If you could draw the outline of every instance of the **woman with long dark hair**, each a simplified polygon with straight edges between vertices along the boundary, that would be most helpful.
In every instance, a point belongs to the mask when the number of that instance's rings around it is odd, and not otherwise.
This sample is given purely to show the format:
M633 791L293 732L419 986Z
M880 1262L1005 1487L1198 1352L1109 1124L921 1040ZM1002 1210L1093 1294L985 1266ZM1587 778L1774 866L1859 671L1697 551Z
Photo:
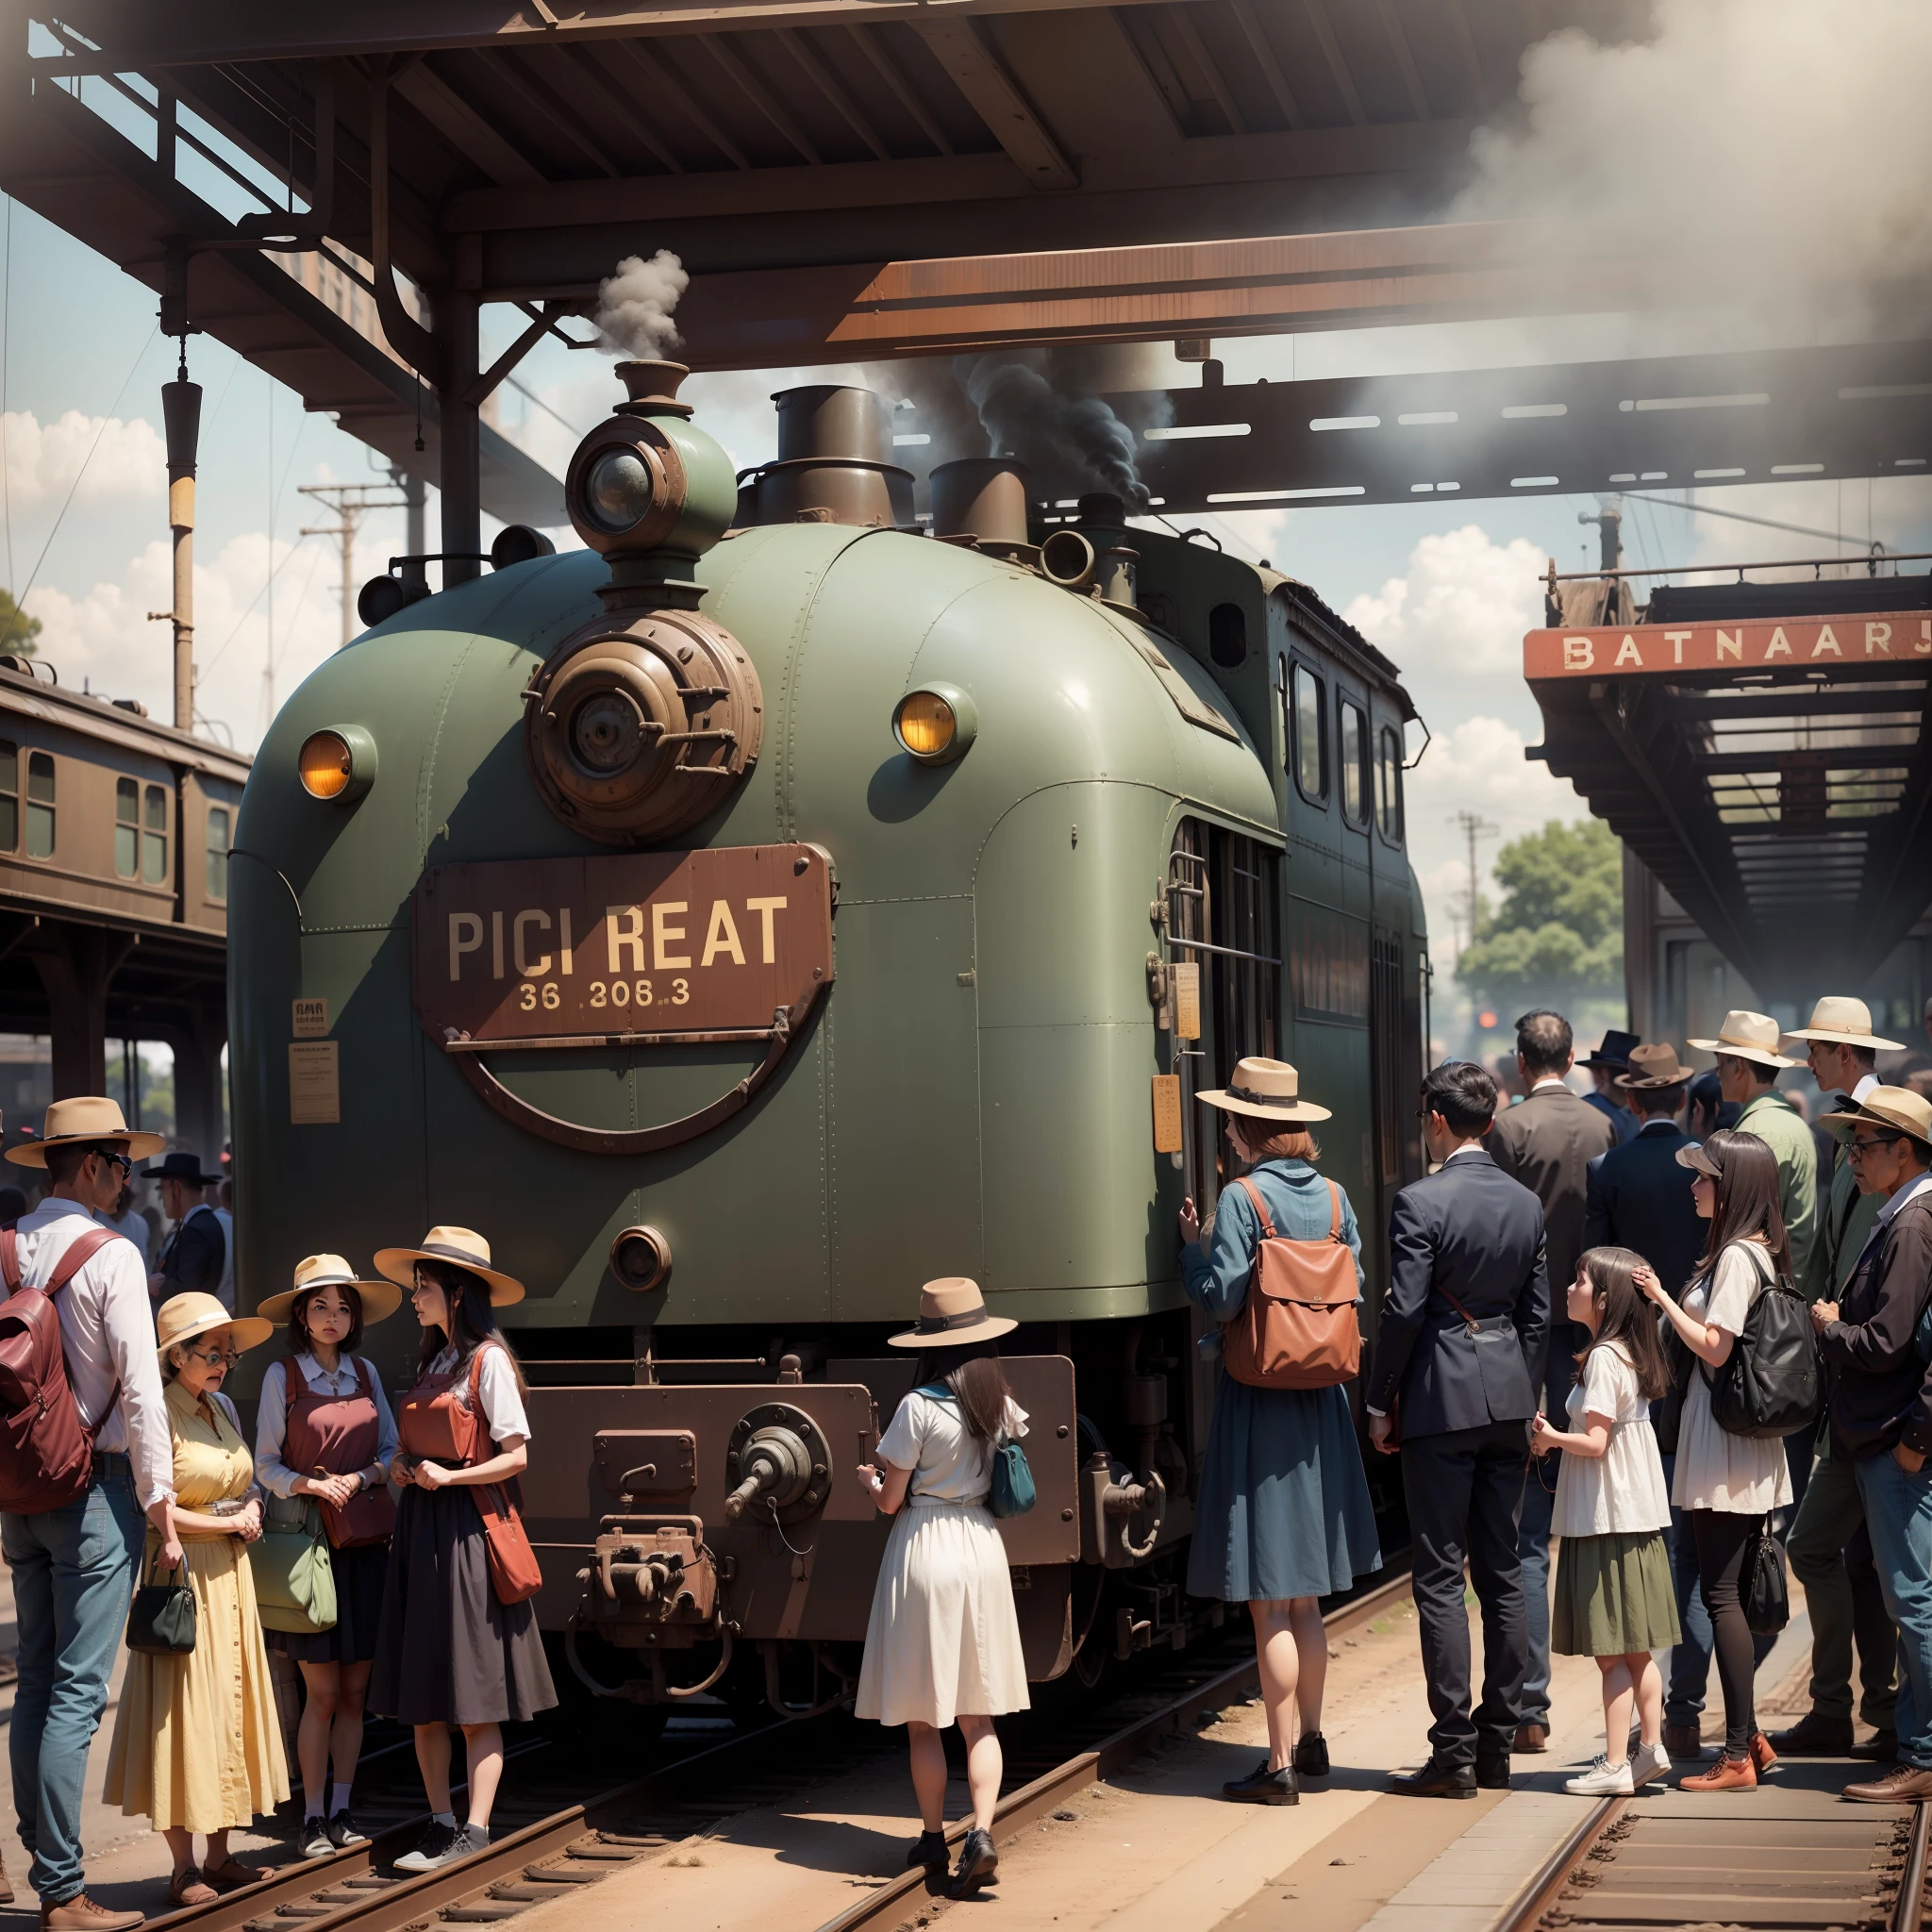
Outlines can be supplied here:
M526 1720L558 1703L530 1600L503 1604L492 1582L488 1536L475 1492L480 1486L511 1484L527 1463L526 1389L516 1358L496 1324L493 1308L522 1299L524 1284L491 1267L489 1243L470 1229L439 1225L417 1247L384 1249L374 1257L378 1273L408 1289L423 1335L417 1376L399 1411L400 1448L391 1467L394 1479L404 1484L369 1690L370 1708L410 1725L433 1819L421 1843L395 1862L404 1872L429 1871L488 1846L491 1815L503 1767L502 1722ZM463 1730L468 1784L466 1822L458 1827L452 1809L450 1726Z
M1720 1428L1711 1410L1710 1377L1726 1362L1757 1296L1775 1280L1791 1280L1776 1158L1767 1142L1749 1133L1718 1129L1702 1143L1678 1149L1677 1161L1691 1170L1693 1203L1712 1226L1698 1270L1680 1306L1647 1267L1635 1276L1638 1288L1657 1305L1694 1358L1682 1408L1671 1501L1689 1518L1698 1561L1700 1587L1713 1626L1713 1644L1725 1707L1726 1737L1721 1759L1709 1772L1682 1779L1683 1790L1752 1789L1777 1759L1755 1715L1755 1649L1740 1593L1742 1566L1773 1509L1790 1505L1793 1494L1783 1441L1738 1436Z
M1004 1767L993 1718L1029 1706L1026 1676L1006 1551L989 1508L993 1455L1000 1442L1025 1434L1025 1415L1012 1400L995 1341L1017 1324L988 1315L978 1285L961 1277L925 1284L916 1328L890 1338L890 1346L920 1350L914 1385L878 1441L879 1464L859 1469L881 1512L895 1519L875 1585L856 1705L858 1717L908 1728L911 1773L923 1831L907 1860L940 1874L945 1871L944 1802L947 1774L941 1731L957 1722L965 1743L973 1821L960 1850L952 1888L961 1893L994 1876L998 1860L990 1832Z
M1532 1453L1561 1452L1553 1509L1553 1530L1562 1541L1552 1610L1552 1647L1557 1654L1592 1656L1601 1670L1607 1749L1591 1769L1566 1783L1574 1795L1626 1795L1671 1768L1661 1740L1664 1687L1652 1652L1681 1641L1668 1543L1670 1503L1648 1406L1667 1391L1670 1377L1656 1318L1635 1283L1644 1259L1626 1248L1605 1246L1584 1252L1567 1298L1567 1318L1591 1334L1567 1407L1568 1429L1558 1431L1541 1411L1532 1425ZM1641 1740L1635 1757L1627 1749L1634 1703Z

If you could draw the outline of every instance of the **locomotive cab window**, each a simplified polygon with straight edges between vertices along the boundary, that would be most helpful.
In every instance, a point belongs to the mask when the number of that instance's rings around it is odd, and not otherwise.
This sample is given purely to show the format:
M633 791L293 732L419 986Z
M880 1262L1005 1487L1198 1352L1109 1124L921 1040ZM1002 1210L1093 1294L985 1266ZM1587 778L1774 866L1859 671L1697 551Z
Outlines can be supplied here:
M231 835L231 817L227 807L211 807L208 810L205 859L205 894L208 900L216 904L225 903L228 895L228 870Z
M116 780L114 847L114 868L117 876L127 879L136 878L140 868L139 840L140 787L135 779L123 777Z
M1403 760L1401 741L1394 727L1384 725L1379 732L1376 760L1375 805L1377 823L1382 835L1392 843L1400 843L1403 834L1402 770Z
M1325 804L1328 787L1324 682L1306 665L1295 661L1291 672L1288 725L1294 776L1300 791L1311 804Z
M1366 827L1369 811L1368 730L1365 713L1358 705L1343 697L1340 703L1340 757L1342 808L1348 822Z
M35 751L28 754L26 821L26 855L35 858L49 858L54 855L56 835L56 765L51 754Z
M12 853L19 848L19 757L17 745L9 741L0 741L0 852Z

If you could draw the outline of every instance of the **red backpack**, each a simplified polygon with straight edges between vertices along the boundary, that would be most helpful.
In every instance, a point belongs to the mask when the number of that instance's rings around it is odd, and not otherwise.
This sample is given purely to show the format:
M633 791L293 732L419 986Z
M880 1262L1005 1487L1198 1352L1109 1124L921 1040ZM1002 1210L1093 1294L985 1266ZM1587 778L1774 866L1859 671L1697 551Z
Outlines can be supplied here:
M15 1226L0 1227L0 1274L9 1297L0 1304L0 1511L21 1514L43 1513L64 1507L85 1493L91 1482L95 1429L84 1421L68 1377L58 1312L53 1299L92 1256L109 1241L123 1238L113 1230L95 1226L70 1242L43 1289L23 1286ZM118 1382L101 1423L112 1413L121 1397Z

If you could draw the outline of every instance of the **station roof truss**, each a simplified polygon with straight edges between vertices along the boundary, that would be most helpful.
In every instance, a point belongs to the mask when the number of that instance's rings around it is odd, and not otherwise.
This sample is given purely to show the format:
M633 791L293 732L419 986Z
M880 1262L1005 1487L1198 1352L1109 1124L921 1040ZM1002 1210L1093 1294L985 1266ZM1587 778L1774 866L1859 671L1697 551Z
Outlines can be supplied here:
M1932 579L1922 573L1788 584L1718 586L1654 594L1646 624L1531 632L1524 641L1524 671L1544 718L1544 741L1528 753L1568 779L1765 998L1793 998L1816 984L1860 984L1907 932L1932 896L1932 737L1925 728L1932 690Z

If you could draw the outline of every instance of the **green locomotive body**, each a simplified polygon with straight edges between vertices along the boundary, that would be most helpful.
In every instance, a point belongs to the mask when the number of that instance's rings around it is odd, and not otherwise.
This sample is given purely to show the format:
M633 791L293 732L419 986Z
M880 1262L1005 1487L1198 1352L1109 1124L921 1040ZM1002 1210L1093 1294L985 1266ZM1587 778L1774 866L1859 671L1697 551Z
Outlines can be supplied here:
M795 1710L832 1694L862 1633L883 1532L857 1474L913 1368L883 1346L931 1276L970 1274L1021 1327L1009 1351L1041 1503L1006 1525L1034 1674L1183 1633L1178 1578L1215 1373L1179 1285L1174 1222L1184 1192L1211 1208L1222 1148L1194 1096L1251 1052L1291 1058L1336 1118L1320 1138L1362 1222L1374 1307L1388 1193L1421 1169L1411 1120L1425 1026L1426 934L1402 841L1403 692L1391 666L1299 585L1191 541L1127 528L1115 502L1085 500L1079 518L944 541L896 526L880 450L824 448L863 391L814 391L819 445L756 478L729 535L728 471L658 378L586 443L571 472L573 518L598 549L525 561L401 609L321 667L284 706L258 756L240 814L229 918L241 1279L259 1298L320 1248L361 1257L439 1222L477 1227L530 1293L504 1316L534 1386L526 1508L546 1577L539 1613L568 1642L578 1678L649 1703L710 1679ZM598 504L644 502L648 541L613 540ZM387 1371L414 1355L407 1310L369 1341ZM763 493L791 516L745 525Z

